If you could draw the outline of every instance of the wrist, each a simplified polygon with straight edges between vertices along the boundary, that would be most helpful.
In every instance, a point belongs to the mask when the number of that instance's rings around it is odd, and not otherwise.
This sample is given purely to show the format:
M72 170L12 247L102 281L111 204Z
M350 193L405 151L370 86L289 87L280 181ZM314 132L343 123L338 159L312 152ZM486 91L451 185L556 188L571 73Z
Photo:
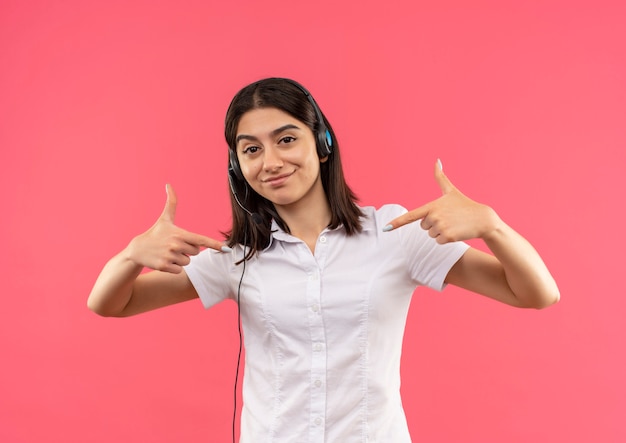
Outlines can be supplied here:
M482 240L488 243L495 240L503 234L506 225L493 208L485 205L485 211L486 226L481 236Z
M125 263L126 266L139 268L139 270L143 269L144 265L140 260L140 254L137 249L139 249L137 244L140 240L139 239L140 235L131 240L127 246L121 251L120 256L121 260Z

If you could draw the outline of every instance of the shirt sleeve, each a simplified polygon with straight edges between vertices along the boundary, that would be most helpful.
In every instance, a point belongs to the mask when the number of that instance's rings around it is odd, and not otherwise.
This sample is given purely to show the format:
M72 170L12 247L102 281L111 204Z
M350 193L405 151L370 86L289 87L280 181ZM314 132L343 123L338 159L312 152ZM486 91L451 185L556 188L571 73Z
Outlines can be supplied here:
M207 309L224 300L232 296L231 278L231 271L234 266L232 253L223 253L210 249L205 249L195 256L191 256L191 262L183 268L194 287L203 305Z
M416 221L392 231L397 233L400 247L405 257L410 276L417 284L429 287L440 292L445 286L444 281L449 271L467 250L470 246L463 242L454 242L441 245L428 235L428 232L421 228L420 222ZM389 205L388 210L392 212L387 216L389 220L405 213L406 209L398 205Z

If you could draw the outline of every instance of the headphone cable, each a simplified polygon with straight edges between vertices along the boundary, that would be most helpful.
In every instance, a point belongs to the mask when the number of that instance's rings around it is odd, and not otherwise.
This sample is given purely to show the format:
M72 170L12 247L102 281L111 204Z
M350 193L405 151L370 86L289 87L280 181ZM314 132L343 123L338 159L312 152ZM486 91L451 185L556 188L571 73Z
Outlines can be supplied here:
M236 369L234 388L234 406L232 424L232 439L233 443L236 443L236 439L235 435L236 431L237 399L237 390L243 343L241 320L241 312L240 297L243 278L245 274L246 264L245 255L245 249L246 239L244 234L244 244L243 248L244 254L243 267L237 291L237 320L239 340L239 346Z

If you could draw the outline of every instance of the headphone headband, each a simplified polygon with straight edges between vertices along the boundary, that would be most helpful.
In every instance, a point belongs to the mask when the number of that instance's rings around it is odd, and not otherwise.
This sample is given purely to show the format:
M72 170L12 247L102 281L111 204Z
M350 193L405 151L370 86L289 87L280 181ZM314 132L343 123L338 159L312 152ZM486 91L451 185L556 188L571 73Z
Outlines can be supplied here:
M332 150L332 137L325 124L321 110L311 94L303 85L293 80L284 78L284 80L292 84L301 90L306 96L313 108L316 116L317 123L316 138L318 154L321 159L331 154Z

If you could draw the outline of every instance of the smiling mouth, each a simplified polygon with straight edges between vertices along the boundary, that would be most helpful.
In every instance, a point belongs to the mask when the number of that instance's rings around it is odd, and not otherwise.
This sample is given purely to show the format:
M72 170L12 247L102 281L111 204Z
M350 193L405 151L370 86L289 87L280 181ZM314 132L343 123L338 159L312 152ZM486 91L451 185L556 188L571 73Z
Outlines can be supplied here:
M273 177L269 177L265 179L262 180L262 183L267 184L274 186L280 185L286 181L295 171L287 174L283 174Z

